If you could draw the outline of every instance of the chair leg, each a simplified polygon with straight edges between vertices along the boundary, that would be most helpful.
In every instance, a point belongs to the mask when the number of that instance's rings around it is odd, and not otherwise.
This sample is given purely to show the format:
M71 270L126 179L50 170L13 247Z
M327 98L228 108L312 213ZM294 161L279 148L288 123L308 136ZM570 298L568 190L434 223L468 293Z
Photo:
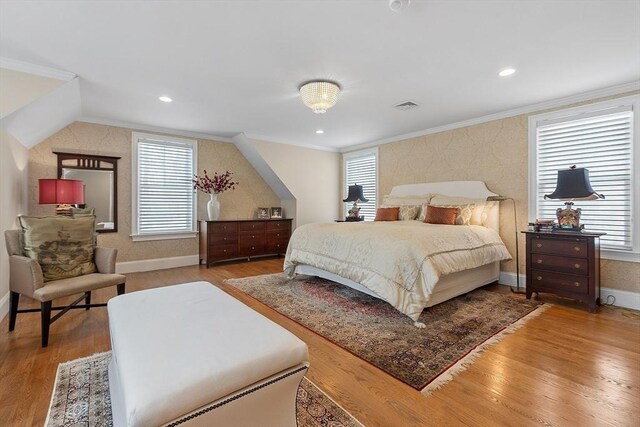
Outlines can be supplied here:
M87 291L89 292L85 292L85 304L87 305L86 309L87 311L91 308L88 306L91 302L91 291Z
M117 285L117 295L121 295L125 293L125 283L122 283Z
M17 316L17 312L20 295L19 293L11 291L10 294L10 307L9 330L10 332L14 330Z
M41 302L41 319L42 341L42 346L43 348L48 346L49 330L51 313L52 301Z

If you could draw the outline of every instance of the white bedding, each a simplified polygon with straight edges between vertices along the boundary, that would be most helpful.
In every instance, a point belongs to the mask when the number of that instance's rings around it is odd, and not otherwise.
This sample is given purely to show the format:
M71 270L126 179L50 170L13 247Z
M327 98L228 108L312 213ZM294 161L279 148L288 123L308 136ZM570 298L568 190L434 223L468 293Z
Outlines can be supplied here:
M284 269L289 275L293 275L296 265L305 264L333 273L361 284L411 318L416 321L423 309L427 306L435 285L441 276L478 267L498 261L512 259L496 231L482 226L438 225L426 224L419 221L392 221L394 222L324 223L307 224L296 229L291 237L285 260Z

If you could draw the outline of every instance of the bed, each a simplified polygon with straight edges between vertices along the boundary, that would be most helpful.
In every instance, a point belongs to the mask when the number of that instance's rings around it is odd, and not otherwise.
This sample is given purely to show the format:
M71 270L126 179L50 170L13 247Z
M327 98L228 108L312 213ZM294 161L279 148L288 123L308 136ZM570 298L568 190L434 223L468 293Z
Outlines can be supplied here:
M444 206L437 201L458 202L453 205L470 207L473 220L464 223L470 225L436 225L423 223L422 219L390 222L322 223L306 224L296 229L292 235L285 258L284 270L291 277L297 274L316 276L337 282L386 301L413 320L417 327L424 327L417 320L424 309L498 280L500 261L512 259L498 234L499 222L499 205L494 202L485 203L487 196L494 196L482 181L453 181L447 182L401 185L394 187L389 195L385 197L383 206L403 205L404 200L410 208L425 200L438 206Z

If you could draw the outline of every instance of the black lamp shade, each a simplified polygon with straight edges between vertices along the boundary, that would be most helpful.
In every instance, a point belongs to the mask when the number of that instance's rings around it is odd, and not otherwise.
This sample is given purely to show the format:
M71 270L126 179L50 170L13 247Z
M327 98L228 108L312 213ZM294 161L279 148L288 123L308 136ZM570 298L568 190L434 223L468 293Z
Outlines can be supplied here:
M348 194L347 198L342 201L344 202L348 202L365 203L369 200L365 198L363 194L363 186L355 184L348 187Z
M559 170L557 176L557 186L553 193L545 196L545 198L565 200L595 200L600 198L604 199L604 195L599 194L594 191L589 180L589 171L585 168L575 168L575 166L565 170Z

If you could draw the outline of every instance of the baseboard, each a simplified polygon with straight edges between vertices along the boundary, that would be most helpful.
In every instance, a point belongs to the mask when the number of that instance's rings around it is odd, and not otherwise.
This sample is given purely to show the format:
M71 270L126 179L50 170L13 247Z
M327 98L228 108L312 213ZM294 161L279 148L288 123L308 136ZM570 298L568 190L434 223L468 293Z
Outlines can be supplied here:
M640 310L640 292L634 292L602 287L601 288L601 301L603 304L610 303L615 306ZM515 287L516 287L516 273L500 271L499 283ZM526 276L520 273L520 290L524 291L526 288ZM612 296L614 300L611 302L609 296Z
M501 284L508 285L515 288L517 286L516 273L500 271L499 282ZM524 291L526 287L526 277L524 274L520 274L520 291Z
M1 298L0 299L0 321L2 321L9 311L10 292L8 292Z
M623 307L638 310L640 310L640 293L609 288L601 287L601 302L614 305L619 307ZM615 299L612 301L608 300L609 295Z
M121 274L138 272L142 272L165 269L187 266L199 264L199 255L188 255L190 256L171 257L132 261L122 262L116 263L116 272Z

